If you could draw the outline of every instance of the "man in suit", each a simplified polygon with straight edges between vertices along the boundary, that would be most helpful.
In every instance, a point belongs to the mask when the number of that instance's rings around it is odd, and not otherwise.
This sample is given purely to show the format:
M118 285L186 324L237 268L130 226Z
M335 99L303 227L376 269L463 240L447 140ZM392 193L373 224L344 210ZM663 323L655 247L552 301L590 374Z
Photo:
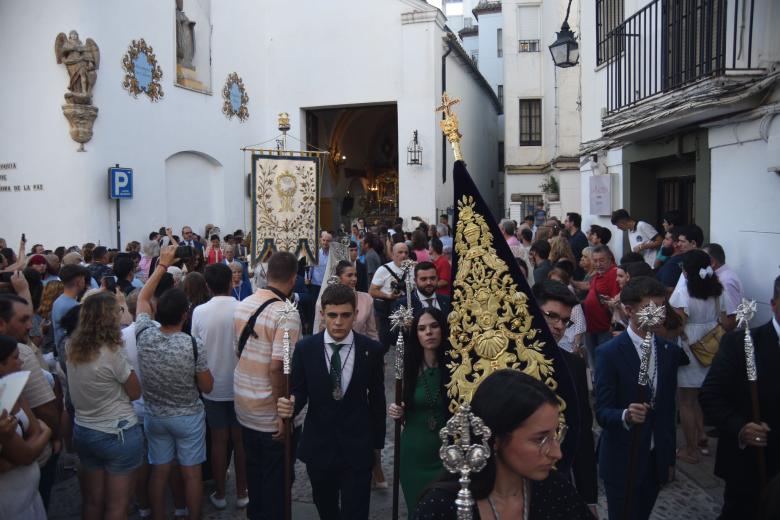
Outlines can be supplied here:
M635 277L627 283L620 294L620 299L630 320L629 329L596 349L596 419L603 429L599 440L598 461L600 476L604 481L610 520L626 518L624 513L629 477L628 473L632 438L636 428L641 428L628 518L646 520L651 512L661 484L668 480L669 470L675 459L675 396L677 384L677 369L685 358L680 348L656 335L652 338L648 375L649 381L644 402L638 399L638 378L643 339L646 333L638 324L637 313L651 302L659 306L664 305L665 289L659 281L650 277Z
M592 429L593 419L590 403L585 360L581 357L565 350L560 349L576 387L580 414L579 437L566 446L576 450L572 466L573 481L581 498L587 503L593 515L597 517L596 505L598 501L598 490L595 446ZM545 280L534 284L533 294L556 342L562 339L567 328L573 326L572 310L579 302L574 294L561 281Z
M282 417L291 418L309 404L297 454L299 459L306 464L314 502L322 520L366 520L369 512L371 471L375 450L384 446L386 404L384 392L383 349L379 343L352 331L356 310L356 295L352 289L340 284L328 286L322 295L321 302L325 331L297 342L292 361L291 399L279 398L277 409Z
M417 313L424 308L432 307L442 311L445 317L449 315L452 307L450 297L436 293L438 286L438 277L436 266L431 262L425 261L416 264L414 270L414 277L416 290L412 291L411 299L413 311ZM406 298L399 298L394 303L393 310L397 310L400 305L406 306Z
M190 226L184 226L182 229L182 238L178 245L185 245L193 247L198 249L202 251L204 247L203 243L196 239Z
M358 259L358 243L351 241L348 248L350 261L356 269L357 281L356 290L360 292L368 292L368 283L369 283L366 264Z
M758 396L761 422L752 421L751 395L747 378L743 330L733 331L722 338L719 350L715 357L702 387L699 399L706 421L719 429L719 436L714 474L725 480L724 503L720 519L754 519L759 509L762 491L757 465L756 448L762 447L768 482L780 472L780 378L776 377L780 370L780 276L775 279L773 295L771 302L774 315L769 322L751 331L754 347L757 374Z

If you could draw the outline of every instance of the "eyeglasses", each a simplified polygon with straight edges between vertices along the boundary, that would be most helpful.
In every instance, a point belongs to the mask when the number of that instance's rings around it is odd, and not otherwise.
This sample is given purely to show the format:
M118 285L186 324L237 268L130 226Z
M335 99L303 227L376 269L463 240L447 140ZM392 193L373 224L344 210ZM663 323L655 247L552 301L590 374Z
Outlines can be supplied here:
M560 424L556 430L556 431L546 436L539 442L538 446L540 455L545 456L549 456L552 446L553 441L557 443L560 446L564 441L568 428L567 424Z
M566 328L572 327L574 325L574 321L572 321L570 317L565 317L565 318L558 314L553 312L546 311L542 311L547 321L554 324L563 323Z

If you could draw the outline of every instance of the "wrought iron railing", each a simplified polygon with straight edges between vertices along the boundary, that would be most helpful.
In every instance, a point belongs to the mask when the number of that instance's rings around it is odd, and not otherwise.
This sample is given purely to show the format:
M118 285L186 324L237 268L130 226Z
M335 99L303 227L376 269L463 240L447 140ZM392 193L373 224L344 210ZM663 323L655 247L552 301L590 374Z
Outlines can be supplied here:
M725 74L730 71L755 70L756 62L753 49L754 0L654 0L608 33L603 53L607 57L607 104L609 113L622 110L654 96L675 90L707 78Z

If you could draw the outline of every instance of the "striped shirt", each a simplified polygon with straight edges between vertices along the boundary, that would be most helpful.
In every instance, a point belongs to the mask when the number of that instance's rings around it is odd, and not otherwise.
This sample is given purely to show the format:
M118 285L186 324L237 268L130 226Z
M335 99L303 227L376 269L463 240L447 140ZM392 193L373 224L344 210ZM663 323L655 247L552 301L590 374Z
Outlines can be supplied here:
M283 308L283 302L275 302L266 307L258 317L254 328L257 338L250 335L239 360L234 373L234 400L237 419L245 427L262 432L276 432L276 403L273 398L270 375L271 360L282 360L284 324L280 323L278 311ZM240 338L241 332L252 315L265 301L277 297L271 290L260 289L237 305L234 315L235 336ZM300 318L297 313L289 313L287 320L291 350L299 338L301 326Z

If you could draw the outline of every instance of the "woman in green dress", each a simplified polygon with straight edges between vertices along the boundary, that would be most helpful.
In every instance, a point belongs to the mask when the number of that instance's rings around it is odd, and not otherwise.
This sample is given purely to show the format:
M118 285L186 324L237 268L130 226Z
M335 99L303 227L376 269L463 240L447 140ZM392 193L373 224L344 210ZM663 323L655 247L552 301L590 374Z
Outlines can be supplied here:
M445 353L448 347L448 333L446 319L442 312L434 308L424 308L414 318L404 356L403 401L401 407L391 403L388 414L391 418L401 421L404 426L401 436L401 445L400 481L408 511L413 511L419 496L426 486L440 476L443 468L438 453L441 443L437 433L445 424L448 414L446 404L445 386L447 375L445 363Z

